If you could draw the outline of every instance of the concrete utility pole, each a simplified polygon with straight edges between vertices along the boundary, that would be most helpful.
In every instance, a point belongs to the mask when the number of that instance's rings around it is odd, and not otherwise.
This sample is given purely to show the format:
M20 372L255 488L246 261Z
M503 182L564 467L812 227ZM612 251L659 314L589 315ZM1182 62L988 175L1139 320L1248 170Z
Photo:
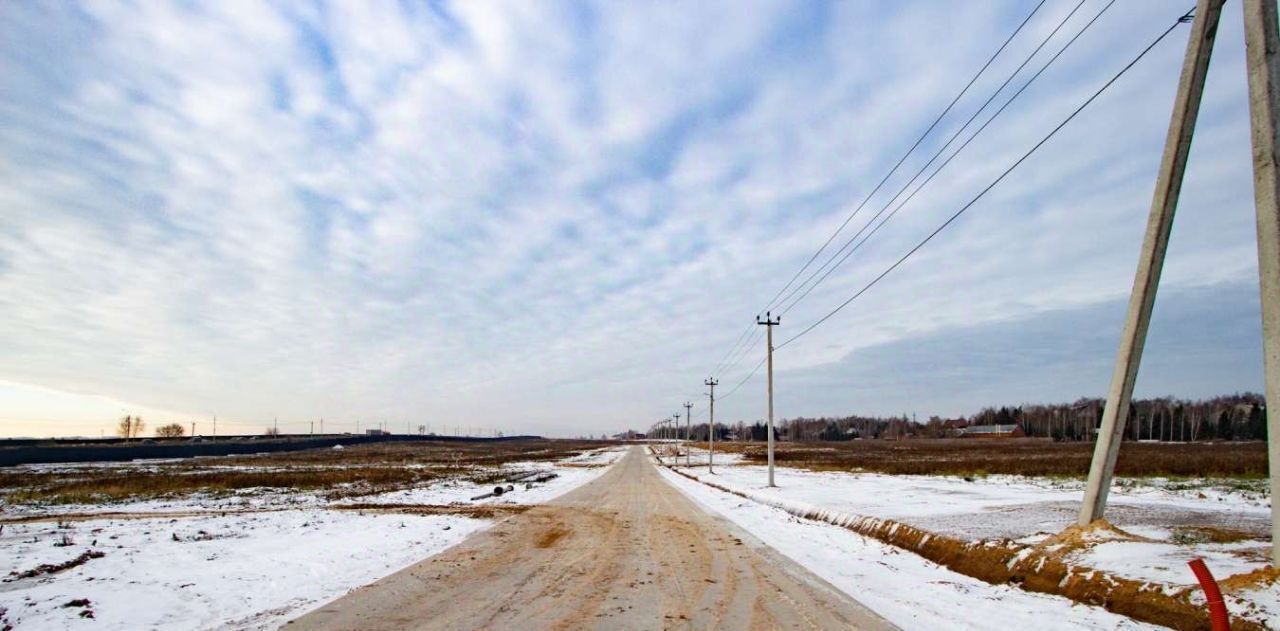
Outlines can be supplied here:
M196 433L195 434L196 424L194 421L191 424L191 430L190 435L191 437L195 437Z
M1078 521L1083 526L1103 517L1107 498L1130 407L1131 399L1152 312L1203 90L1223 0L1198 0L1162 159L1159 169L1147 226L1098 439L1096 443L1084 499Z
M675 442L675 453L674 464L678 466L680 447L680 425L679 421L680 415L678 412L673 415L672 428L673 426L673 439Z
M757 315L757 324L766 326L768 399L767 438L768 487L775 487L774 476L774 416L773 393L773 364L772 357L774 349L772 341L772 328L780 324L780 318L773 319L770 312L766 312L766 318L762 321Z
M1276 0L1245 0L1243 4L1246 46L1246 62L1249 90L1262 318L1270 489L1272 500L1272 565L1280 568L1280 502L1274 499L1280 497L1280 413L1273 412L1273 404L1280 407L1280 170L1277 163L1277 148L1280 144L1280 128L1277 123L1280 106L1280 37L1277 33L1278 25Z
M691 413L692 403L687 402L683 405L686 409L686 437L687 441L686 450L686 466L692 467L691 466L692 434L691 421Z
M709 397L709 412L708 435L709 446L708 465L708 473L713 475L714 439L715 430L714 411L714 400L715 402L714 389L719 382L715 379L710 377L703 382L710 388Z

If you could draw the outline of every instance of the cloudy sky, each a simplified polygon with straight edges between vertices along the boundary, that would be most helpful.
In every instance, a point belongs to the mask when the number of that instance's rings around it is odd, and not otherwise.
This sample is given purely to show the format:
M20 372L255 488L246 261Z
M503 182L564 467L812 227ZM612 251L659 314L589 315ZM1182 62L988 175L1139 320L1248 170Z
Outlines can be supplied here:
M834 240L830 253L855 234L958 131L935 168L1078 32L1080 37L888 222L794 307L768 304L1036 6L1031 2L389 2L102 2L8 2L0 9L0 435L96 434L124 411L206 425L217 414L220 431L256 431L275 418L293 432L324 416L329 430L379 422L567 435L642 428L693 400L702 415L704 377L721 378L719 420L757 419L765 413L763 373L741 382L765 352L752 321L766 306L784 313L776 342L790 338L857 291L978 193L1190 7L1161 0L1120 0L1104 12L1106 0L1048 0L931 134ZM988 404L1072 399L1105 391L1189 28L1183 25L935 240L847 308L775 354L778 415L869 413L964 414ZM1192 396L1261 389L1261 359L1242 37L1237 5L1227 5L1138 392ZM967 129L962 125L1051 33L1047 43Z

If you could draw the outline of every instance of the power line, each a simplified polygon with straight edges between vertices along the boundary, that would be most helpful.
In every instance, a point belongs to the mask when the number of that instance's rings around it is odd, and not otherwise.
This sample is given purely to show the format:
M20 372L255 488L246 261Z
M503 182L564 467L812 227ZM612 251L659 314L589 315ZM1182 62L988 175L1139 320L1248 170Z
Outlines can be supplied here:
M742 360L746 358L754 344L763 336L762 332L755 330L749 337L747 343L741 347L740 351L735 359L715 374L725 374L738 365Z
M846 218L827 240L776 294L765 306L764 310L769 309L778 298L802 275L894 174L905 161L937 126L1038 12L1043 6L1046 0L1041 0L1027 15L942 111L872 190ZM722 374L727 372L741 360L744 353L730 363L730 358L744 348L750 348L750 338L759 333L753 323L749 323L726 354L717 364L711 374Z
M863 200L846 218L827 240L765 306L764 310L771 308L775 302L817 258L890 178L967 92L1046 2L1041 0L974 75L889 171Z
M759 370L765 363L768 357L763 357L757 365L741 380L736 384L726 393L719 397L722 401L730 396L734 393L744 384L759 371Z
M806 297L849 257L851 251L840 257L860 236L898 200L916 181L963 133L1059 32L1084 4L1086 0L1080 0L1058 23L1025 58L1009 76L990 95L985 102L981 105L889 200L885 205L816 270L790 293L784 300L788 300L807 285L803 292L780 311L780 315L784 315ZM1084 33L1115 1L1111 1L1088 23L1053 57L1023 87L1014 97L1015 98ZM993 116L937 170L943 168L996 117ZM932 180L932 174L902 203L904 204ZM810 284L819 274L823 275ZM831 266L824 274L822 271Z
M801 298L819 285L889 221L949 164L1024 92L1114 4L1116 0L1111 0L1079 31L1011 96L1005 103L944 161L914 190L891 212L825 273ZM872 223L889 206L887 206L872 218ZM784 313L796 304L798 300L782 311Z
M813 330L862 295L918 251L951 224L1039 149L1143 58L1170 33L1192 16L1194 8L1183 15L1155 39L1134 58L1046 135L981 191L915 246L849 298L822 317L795 335L776 346L775 350L784 347Z
M727 367L721 368L725 366L730 356L734 354L748 337L752 333L756 331L753 324L744 329L743 333L739 335L737 339L730 349L720 361L716 365L713 374L720 374L722 370L727 371Z

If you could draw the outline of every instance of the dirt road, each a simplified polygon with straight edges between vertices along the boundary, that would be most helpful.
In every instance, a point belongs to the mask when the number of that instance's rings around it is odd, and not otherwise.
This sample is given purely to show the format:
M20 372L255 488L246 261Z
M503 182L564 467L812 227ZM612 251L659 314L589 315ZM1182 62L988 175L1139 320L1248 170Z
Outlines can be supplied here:
M853 600L726 521L712 516L664 481L642 449L636 446L603 476L545 505L508 519L445 552L360 589L288 624L286 629L609 629L881 629L893 628Z

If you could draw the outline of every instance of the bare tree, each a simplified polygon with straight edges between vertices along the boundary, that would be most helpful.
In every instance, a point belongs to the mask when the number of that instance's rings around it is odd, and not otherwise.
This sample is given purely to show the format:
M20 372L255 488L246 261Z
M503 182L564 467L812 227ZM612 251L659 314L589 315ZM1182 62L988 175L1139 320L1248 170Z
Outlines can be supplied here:
M185 429L180 423L172 423L166 425L160 426L155 429L155 436L165 438L177 438L185 435Z
M116 434L121 437L127 439L135 438L140 435L145 427L145 423L140 416L127 415L121 418L117 425Z

